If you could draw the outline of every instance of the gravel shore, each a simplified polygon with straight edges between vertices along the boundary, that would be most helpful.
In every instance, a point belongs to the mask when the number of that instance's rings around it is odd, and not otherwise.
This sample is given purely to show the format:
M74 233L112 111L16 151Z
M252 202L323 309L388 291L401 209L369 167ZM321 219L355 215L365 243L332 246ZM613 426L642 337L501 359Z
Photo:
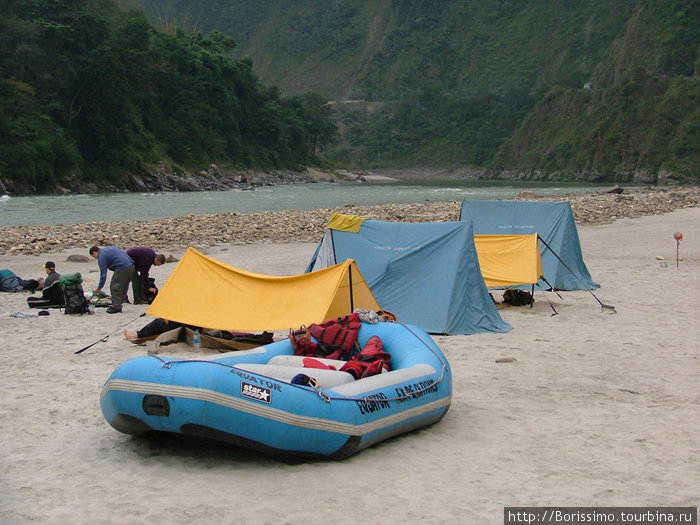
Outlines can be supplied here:
M322 236L331 215L335 212L364 216L370 219L405 222L458 221L462 201L451 200L408 204L385 204L374 206L354 206L325 208L309 211L286 211L243 214L231 213L204 215L191 215L144 221L96 222L48 226L21 226L0 228L0 254L37 255L75 248L86 254L89 246L113 244L125 247L144 245L157 249L195 247L200 249L222 244L238 245L260 243L317 242ZM678 209L700 206L700 186L626 190L621 193L596 193L572 194L555 197L540 197L530 192L523 192L518 200L547 200L570 201L577 224L597 224L613 222L617 219L664 214Z

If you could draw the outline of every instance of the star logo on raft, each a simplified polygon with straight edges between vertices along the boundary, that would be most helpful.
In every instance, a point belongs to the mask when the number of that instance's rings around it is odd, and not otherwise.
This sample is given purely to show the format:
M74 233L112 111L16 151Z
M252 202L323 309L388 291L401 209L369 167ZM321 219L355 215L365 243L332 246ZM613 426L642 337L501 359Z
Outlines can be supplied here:
M241 384L241 396L245 397L266 403L270 404L271 400L271 390L267 388L262 387L249 383L242 381Z

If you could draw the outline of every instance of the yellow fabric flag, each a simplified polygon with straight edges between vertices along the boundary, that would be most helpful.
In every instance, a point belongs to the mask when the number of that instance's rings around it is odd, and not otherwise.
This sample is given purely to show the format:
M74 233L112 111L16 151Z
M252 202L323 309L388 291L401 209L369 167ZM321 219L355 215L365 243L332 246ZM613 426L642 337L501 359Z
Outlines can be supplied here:
M361 216L344 214L336 212L331 216L327 228L341 231L345 231L355 233L359 232L362 225L366 218Z

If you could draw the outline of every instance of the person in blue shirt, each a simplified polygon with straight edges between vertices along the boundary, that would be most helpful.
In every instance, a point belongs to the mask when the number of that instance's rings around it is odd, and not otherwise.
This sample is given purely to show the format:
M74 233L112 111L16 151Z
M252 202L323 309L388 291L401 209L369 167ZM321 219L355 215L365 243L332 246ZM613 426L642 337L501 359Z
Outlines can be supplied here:
M98 286L94 291L95 295L100 293L106 281L107 270L111 270L113 273L110 283L110 292L112 304L106 311L111 314L122 312L122 304L125 296L128 290L128 286L134 273L134 264L132 259L122 250L112 245L101 248L95 246L91 247L89 251L90 255L97 260L100 271L100 278Z

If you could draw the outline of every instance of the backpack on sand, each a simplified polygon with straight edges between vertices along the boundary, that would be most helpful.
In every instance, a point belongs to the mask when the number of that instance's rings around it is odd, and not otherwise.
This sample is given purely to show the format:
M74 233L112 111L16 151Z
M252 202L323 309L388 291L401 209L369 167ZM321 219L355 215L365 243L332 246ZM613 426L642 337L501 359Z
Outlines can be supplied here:
M530 305L534 303L534 299L531 293L523 290L510 288L506 289L503 295L503 303L508 303L514 306L521 306Z
M64 309L64 314L84 314L89 313L89 304L86 298L81 284L82 278L80 273L62 275L59 283L63 295Z

